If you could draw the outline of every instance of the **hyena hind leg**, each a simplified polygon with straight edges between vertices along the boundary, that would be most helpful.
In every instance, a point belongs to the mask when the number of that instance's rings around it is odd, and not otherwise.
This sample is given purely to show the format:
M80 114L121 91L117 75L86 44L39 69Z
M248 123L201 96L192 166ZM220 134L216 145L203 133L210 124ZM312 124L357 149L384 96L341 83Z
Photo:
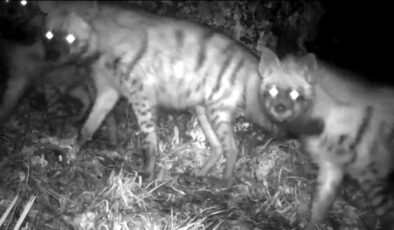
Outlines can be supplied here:
M205 162L202 168L194 170L194 174L197 176L206 176L219 160L223 153L223 150L221 144L219 140L208 119L205 108L201 106L196 106L195 110L197 117L197 118L210 145L212 152L211 150L211 155L209 159Z
M205 164L202 169L209 171L219 159L222 154L223 154L226 160L226 163L222 178L222 187L230 187L233 182L233 172L238 155L238 152L234 137L232 123L232 116L231 109L225 109L215 108L207 108L206 113L207 120L204 131L208 139L212 145L212 154L209 160ZM204 117L200 115L200 120L201 118L205 119ZM217 139L219 142L218 144Z

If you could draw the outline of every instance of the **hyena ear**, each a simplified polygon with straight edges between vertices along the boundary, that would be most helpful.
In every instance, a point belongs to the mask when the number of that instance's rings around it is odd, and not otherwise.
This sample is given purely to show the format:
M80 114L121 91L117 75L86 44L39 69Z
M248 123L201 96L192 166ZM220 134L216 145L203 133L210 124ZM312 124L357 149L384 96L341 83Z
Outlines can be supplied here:
M315 54L311 53L308 53L299 60L299 63L305 67L305 78L307 82L311 83L311 84L315 82L314 75L315 75L318 68L318 65L317 60Z
M318 67L317 60L315 54L311 53L309 53L307 54L300 59L301 63L305 65L308 69L310 71L316 71Z
M269 75L268 73L270 73L274 70L278 68L280 68L280 61L276 54L268 48L266 47L262 47L261 50L261 54L259 66L259 72L262 78L263 77Z

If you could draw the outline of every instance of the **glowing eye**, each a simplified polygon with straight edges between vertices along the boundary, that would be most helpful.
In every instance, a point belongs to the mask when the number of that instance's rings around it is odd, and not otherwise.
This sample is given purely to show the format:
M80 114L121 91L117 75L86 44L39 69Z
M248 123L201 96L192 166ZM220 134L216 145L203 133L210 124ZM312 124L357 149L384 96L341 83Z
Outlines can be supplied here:
M294 100L296 100L300 95L296 90L292 90L290 93L290 97Z
M51 40L54 36L54 34L50 31L48 31L45 35L45 37L49 40Z
M279 93L278 89L274 86L269 90L269 94L273 97L276 97Z
M70 44L72 44L75 40L76 39L74 35L70 34L69 33L66 37L66 41Z
M20 3L22 6L26 6L27 5L27 1L26 0L22 0L21 2L20 0Z

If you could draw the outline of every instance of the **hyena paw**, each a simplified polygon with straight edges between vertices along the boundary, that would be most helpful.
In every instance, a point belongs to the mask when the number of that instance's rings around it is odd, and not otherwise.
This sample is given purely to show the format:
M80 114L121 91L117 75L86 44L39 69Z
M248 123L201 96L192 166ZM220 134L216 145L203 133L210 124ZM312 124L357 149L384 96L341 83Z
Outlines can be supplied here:
M149 182L153 180L154 178L155 180L155 176L153 172L145 170L142 171L138 173L141 175L143 181Z

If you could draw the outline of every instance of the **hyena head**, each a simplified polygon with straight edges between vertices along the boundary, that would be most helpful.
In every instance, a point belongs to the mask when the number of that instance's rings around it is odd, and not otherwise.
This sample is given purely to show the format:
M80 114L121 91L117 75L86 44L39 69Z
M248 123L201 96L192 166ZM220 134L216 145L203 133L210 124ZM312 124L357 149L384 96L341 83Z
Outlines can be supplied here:
M289 56L281 60L271 51L267 50L263 50L260 63L260 73L263 78L260 88L260 98L262 102L264 111L270 118L277 122L289 122L303 114L307 111L312 102L313 96L313 68L315 68L316 62L315 56L313 54L309 54L301 58L296 58L292 56Z
M50 63L56 65L61 65L73 61L79 62L95 54L96 36L91 26L88 21L92 15L93 11L90 6L90 2L66 2L46 1L40 4L40 7L43 11L48 13L46 18L45 31L43 39L45 59ZM89 12L81 12L81 10L87 11Z
M12 40L13 42L26 43L32 43L37 41L42 30L44 21L45 15L39 8L37 2L33 1L21 0L0 0L0 36L5 39Z

